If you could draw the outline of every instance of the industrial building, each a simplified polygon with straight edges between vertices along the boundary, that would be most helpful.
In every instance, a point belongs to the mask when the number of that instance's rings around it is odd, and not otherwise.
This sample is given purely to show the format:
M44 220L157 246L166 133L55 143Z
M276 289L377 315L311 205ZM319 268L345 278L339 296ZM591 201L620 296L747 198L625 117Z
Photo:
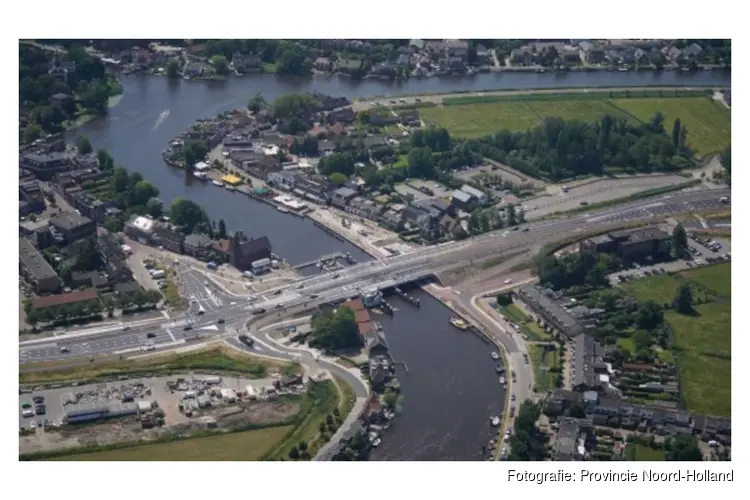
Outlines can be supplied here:
M66 424L73 424L90 422L112 418L135 415L139 412L140 407L140 403L132 402L125 403L117 401L101 400L88 403L71 403L64 405L65 414L63 419Z
M50 293L58 291L62 284L60 278L52 267L37 250L27 238L19 238L19 255L20 273L34 288L37 294Z
M669 234L656 227L647 227L637 229L618 231L585 239L579 245L579 251L593 253L611 253L615 254L625 261L637 261L650 257L654 259L668 258L671 252L672 238Z

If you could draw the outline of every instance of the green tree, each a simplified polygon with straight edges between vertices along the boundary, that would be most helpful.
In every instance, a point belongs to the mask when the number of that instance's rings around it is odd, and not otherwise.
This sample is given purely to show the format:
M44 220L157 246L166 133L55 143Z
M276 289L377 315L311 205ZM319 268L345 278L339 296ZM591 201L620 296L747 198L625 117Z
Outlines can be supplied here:
M676 118L673 125L672 134L672 140L674 148L679 148L681 140L681 120L678 118Z
M335 312L328 310L324 310L319 312L314 315L311 323L312 328L310 344L313 347L319 347L327 351L334 351L340 349L351 347L358 347L362 345L362 340L352 310L347 307L341 306Z
M653 330L663 322L663 311L659 304L658 304L652 300L650 300L643 303L639 308L636 314L635 321L637 327L646 330Z
M687 315L693 313L693 295L691 286L687 283L682 283L677 290L673 302L673 306L677 312Z
M515 206L512 204L508 204L506 207L506 214L507 224L509 227L517 225L518 221Z
M689 247L687 235L684 228L681 224L677 224L674 228L672 234L672 250L675 257L679 258L684 256L688 254Z
M290 450L288 455L290 459L295 460L299 459L300 457L299 451L298 450L296 446Z
M321 173L325 175L330 175L336 173L340 173L346 176L349 176L355 173L355 161L353 157L350 153L342 153L334 152L324 158L322 158L318 165L318 168Z
M169 78L175 78L179 77L180 67L179 63L177 59L170 59L166 66L166 73Z
M153 197L147 201L146 206L146 212L153 217L158 218L163 214L163 202L159 198Z
M720 156L721 163L725 170L728 184L731 185L731 143L723 151Z
M211 58L210 63L212 67L213 67L217 74L221 75L225 75L229 73L229 63L226 57L222 55L216 55Z
M115 193L122 193L127 191L129 187L129 180L128 173L123 167L119 166L112 169L112 174L111 181L112 187Z
M40 137L42 131L40 126L35 123L29 123L24 131L23 138L25 143L30 143L34 141Z
M692 436L681 435L669 440L666 444L666 461L703 461L703 455L700 449L696 438Z
M412 148L407 155L407 166L409 177L424 178L431 179L435 177L435 166L433 157L429 149L425 148Z
M383 396L383 403L387 406L391 408L395 408L398 403L399 397L399 393L391 389L387 389Z
M130 193L130 202L132 206L146 205L149 200L158 196L159 192L155 186L149 182L144 180L140 180L135 183Z
M509 294L501 294L497 295L496 300L497 304L501 306L507 306L513 303L512 296Z
M208 217L204 210L196 203L190 200L178 196L170 205L169 210L170 219L176 224L183 227L185 233L192 233L196 226L208 223Z
M536 423L541 413L540 407L530 401L524 401L519 408L518 414L514 423L514 432L511 438L510 443L511 452L507 460L516 461L542 461L546 458L545 447L547 439L545 434L536 427Z
M111 170L114 166L114 159L107 151L103 149L99 149L96 154L99 167L103 170Z
M186 166L191 169L197 163L204 160L205 157L208 153L208 147L203 141L195 140L186 140L184 146L184 153Z
M75 142L77 148L80 154L85 155L91 153L93 149L90 142L88 138L84 136L77 136Z
M254 113L257 113L267 105L266 100L260 92L256 92L250 100L248 104L248 109Z
M227 234L226 227L224 219L220 219L219 221L218 228L218 238L223 239L227 237Z
M277 98L274 102L272 108L272 113L275 118L281 120L295 118L306 118L321 109L320 103L316 98L311 95L302 93L288 93Z
M339 186L343 185L346 181L347 180L347 176L342 173L338 172L333 172L329 177L329 179L333 185Z
M109 89L104 85L98 81L93 81L87 85L83 85L83 89L80 91L80 95L83 106L88 110L100 114L106 113L108 107L109 93Z

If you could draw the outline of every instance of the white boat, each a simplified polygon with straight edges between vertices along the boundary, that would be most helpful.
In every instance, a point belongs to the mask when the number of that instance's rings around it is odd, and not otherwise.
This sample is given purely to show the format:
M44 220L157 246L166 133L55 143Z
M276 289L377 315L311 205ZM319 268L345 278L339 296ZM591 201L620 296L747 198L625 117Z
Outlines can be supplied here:
M500 418L497 416L493 416L491 419L491 424L496 427L499 426L500 422Z
M217 180L213 180L212 183L214 185L218 187L223 187L223 183L222 182Z
M278 208L277 206L277 210L282 213L289 213L289 210L287 208L279 206Z
M500 376L499 379L500 384L503 384L503 386L506 382L506 380L504 376Z
M498 360L499 358L499 354L495 352L492 352L490 355L493 360Z
M228 185L225 186L225 188L229 191L233 191L231 192L235 191L235 187Z
M381 440L382 439L378 438L374 440L372 444L373 447L378 447L381 442Z

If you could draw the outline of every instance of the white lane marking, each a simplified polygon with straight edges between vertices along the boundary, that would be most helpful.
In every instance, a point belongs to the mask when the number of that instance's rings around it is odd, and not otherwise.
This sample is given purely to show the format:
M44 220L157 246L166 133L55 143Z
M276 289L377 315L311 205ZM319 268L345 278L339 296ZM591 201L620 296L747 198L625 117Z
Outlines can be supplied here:
M166 330L166 331L173 342L177 341L173 334L171 330L169 329Z

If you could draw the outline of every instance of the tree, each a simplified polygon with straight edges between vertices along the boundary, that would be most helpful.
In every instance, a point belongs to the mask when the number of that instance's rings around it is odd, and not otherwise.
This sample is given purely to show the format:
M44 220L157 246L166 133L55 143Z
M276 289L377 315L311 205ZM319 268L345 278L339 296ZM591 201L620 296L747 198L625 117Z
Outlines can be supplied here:
M40 126L35 123L29 123L24 131L23 138L25 143L30 143L34 141L40 137L42 131Z
M731 186L731 143L723 151L720 156L721 163L725 170L727 178L727 183Z
M93 81L90 83L83 86L83 89L80 93L82 103L85 108L96 113L102 114L106 112L108 107L109 93L109 89L98 81Z
M177 59L170 59L166 66L166 73L169 78L177 78L179 75L180 67L179 63Z
M431 179L435 177L435 165L430 149L417 147L410 150L407 156L407 168L410 177L423 178Z
M673 230L672 235L672 241L673 253L675 257L679 258L684 256L688 254L689 247L688 243L688 239L684 228L681 224L677 224Z
M507 306L513 303L512 296L509 294L499 294L496 298L497 304L501 306Z
M218 238L223 239L227 237L227 234L226 227L224 219L220 219L219 221L218 228Z
M122 193L128 190L129 186L129 179L127 171L123 167L119 166L112 169L111 184L113 189L115 193Z
M509 227L517 225L518 223L515 207L513 204L508 204L506 207L506 214L507 224Z
M355 162L353 156L349 153L339 153L335 152L320 160L318 168L321 173L325 175L330 175L336 172L349 176L355 173Z
M103 149L99 149L96 154L99 167L103 170L111 170L114 166L114 159L107 151Z
M147 201L146 206L146 212L153 217L158 218L163 214L163 202L159 198L153 197Z
M185 140L184 147L185 163L188 168L193 168L195 164L203 160L208 153L208 148L203 141L195 140Z
M313 347L319 347L329 351L334 351L340 349L351 347L358 347L362 345L362 340L352 310L347 307L341 306L335 312L328 310L320 311L314 315L311 323L312 327L310 345Z
M248 109L254 113L257 113L267 105L266 100L260 92L257 92L250 100L248 104Z
M290 459L295 460L299 459L300 456L297 447L295 446L290 450L288 455Z
M229 73L229 63L226 57L222 55L216 55L211 58L210 63L212 67L213 67L217 74L221 75L225 75Z
M703 461L703 455L700 449L696 438L692 436L681 435L669 440L666 444L666 461Z
M391 389L387 389L383 396L383 403L387 406L391 408L395 408L398 402L399 398L399 393Z
M329 181L330 179L331 183L337 186L341 186L346 182L347 178L347 176L342 173L338 172L333 172L329 177Z
M514 433L510 441L511 452L508 459L512 461L543 461L545 458L545 453L546 435L537 429L536 423L541 413L540 407L529 401L524 401L521 405L514 424Z
M680 141L681 135L681 120L678 118L676 118L673 125L672 134L672 140L674 148L679 148L681 140Z
M208 223L208 217L204 210L196 203L181 197L178 197L170 204L169 211L170 218L174 223L183 227L185 233L192 233L194 228L198 225Z
M77 148L79 153L83 155L86 155L94 151L88 138L84 136L77 136L75 142Z
M653 330L663 322L663 312L659 304L658 304L652 300L650 300L643 303L639 308L636 314L635 322L638 327L645 330Z
M676 292L673 302L673 306L677 312L686 315L691 314L693 311L692 302L693 304L693 295L691 286L687 283L682 283Z
M130 193L130 205L135 206L146 205L149 200L158 196L159 192L155 186L149 182L144 180L140 180L135 183Z

